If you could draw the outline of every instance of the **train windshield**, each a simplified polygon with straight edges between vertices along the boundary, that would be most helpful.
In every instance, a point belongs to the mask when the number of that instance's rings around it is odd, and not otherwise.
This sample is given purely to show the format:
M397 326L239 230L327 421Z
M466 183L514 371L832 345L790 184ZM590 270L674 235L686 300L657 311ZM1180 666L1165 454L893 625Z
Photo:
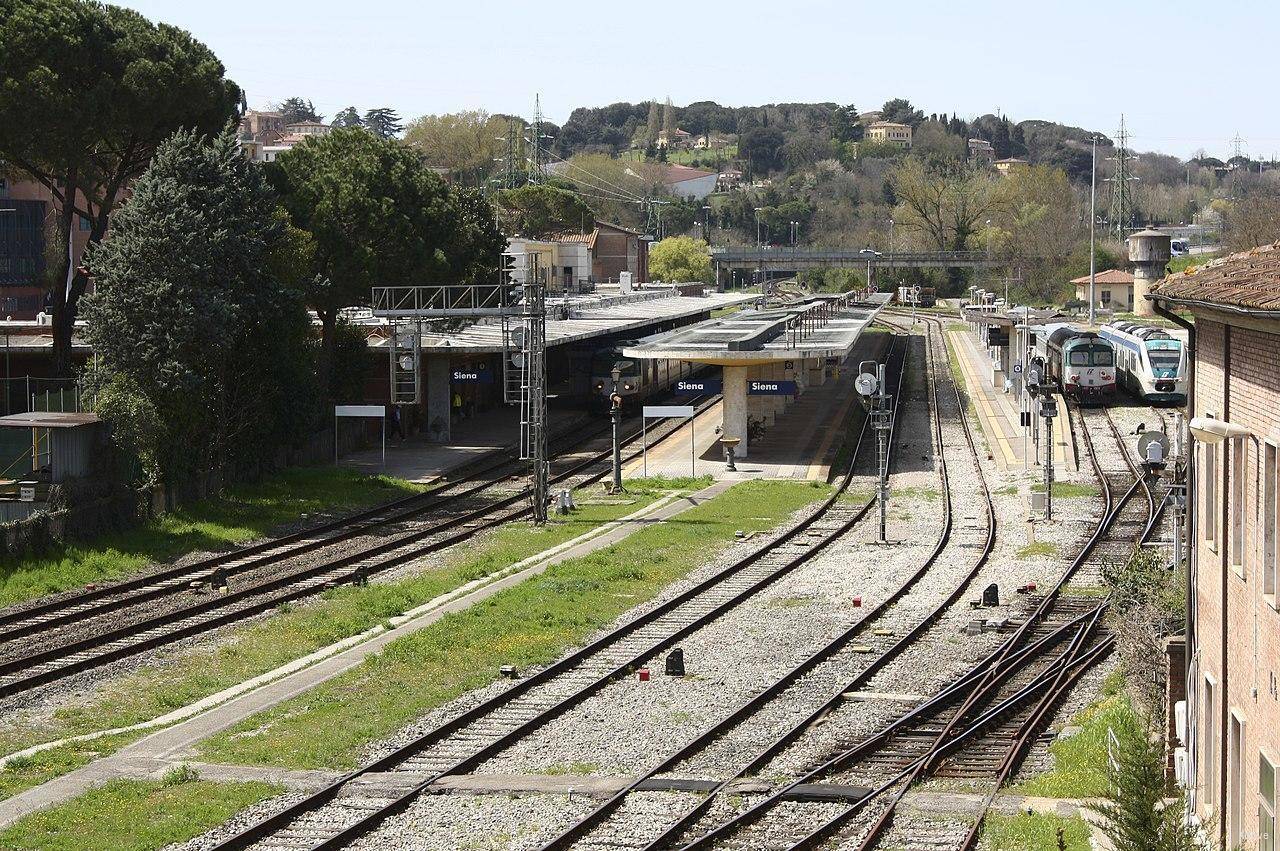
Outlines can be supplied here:
M1112 366L1114 362L1112 349L1107 346L1096 346L1089 346L1091 361L1091 365L1096 366Z
M1163 340L1156 342L1148 342L1147 350L1153 373L1158 377L1176 377L1181 358L1181 343L1176 340Z

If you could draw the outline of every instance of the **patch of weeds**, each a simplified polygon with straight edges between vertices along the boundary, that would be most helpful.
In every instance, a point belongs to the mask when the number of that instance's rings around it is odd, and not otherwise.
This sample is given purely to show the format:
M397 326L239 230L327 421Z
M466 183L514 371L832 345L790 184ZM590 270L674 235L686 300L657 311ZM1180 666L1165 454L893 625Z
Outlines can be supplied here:
M1103 797L1108 791L1108 763L1107 738L1108 730L1133 721L1136 716L1128 697L1111 681L1109 695L1104 688L1105 696L1076 715L1071 722L1081 729L1072 735L1058 738L1050 744L1049 750L1054 760L1054 768L1014 787L1011 791L1023 795L1076 799Z
M169 769L163 776L162 781L165 786L175 786L199 781L201 776L198 770L186 763L182 763Z
M1017 553L1017 558L1023 559L1035 557L1050 557L1055 555L1059 552L1057 545L1050 542L1039 541L1020 548Z
M1068 482L1053 482L1052 494L1056 498L1081 498L1098 496L1100 492L1096 485L1074 483ZM1038 493L1044 493L1044 483L1032 484L1032 491Z
M1020 813L1013 815L990 813L984 821L979 847L985 851L1056 851L1064 846L1067 851L1090 851L1091 828L1079 817L1063 818L1052 814ZM1059 831L1064 844L1058 844Z

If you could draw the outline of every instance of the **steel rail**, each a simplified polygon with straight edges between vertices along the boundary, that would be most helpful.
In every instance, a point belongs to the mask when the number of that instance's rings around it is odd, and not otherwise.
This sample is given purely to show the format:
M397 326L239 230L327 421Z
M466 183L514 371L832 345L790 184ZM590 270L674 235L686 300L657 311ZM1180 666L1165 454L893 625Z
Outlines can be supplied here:
M225 851L247 848L297 819L334 800L348 783L361 776L389 770L540 686L553 680L617 642L633 634L754 564L773 550L799 536L835 506L849 485L869 421L865 418L847 471L839 487L812 515L795 524L783 534L665 602L649 610L509 688L436 727L376 761L348 773L279 812L252 823L212 847ZM399 793L386 804L360 817L356 822L310 847L314 850L341 848L406 808L442 776L466 770L595 693L637 664L731 609L809 557L802 554L698 617L688 624L636 654L597 679L449 767L432 773L426 779ZM869 499L855 514L854 522L869 511L874 501Z
M316 594L329 584L353 581L362 570L368 576L465 541L479 530L515 520L529 512L526 489L444 521L317 564L303 567L246 587L80 639L44 648L0 662L0 685L0 699L32 688L271 610L281 604ZM610 458L611 450L595 454L551 478L552 483L564 481ZM397 555L396 551L443 532L448 534ZM609 473L607 467L579 483L579 487L597 481ZM327 582L307 582L337 571ZM199 616L226 608L221 614L206 619ZM388 556L371 564L361 563L384 555ZM674 429L659 440L667 440ZM702 410L715 403L710 400Z
M966 574L951 593L889 647L873 659L831 697L773 741L732 776L722 781L655 839L644 846L646 851L666 846L704 814L732 783L758 770L844 701L845 695L861 687L938 619L961 595L989 558L995 543L996 518L988 487L980 467L976 447L962 399L955 384L951 382L969 453L983 491L987 514L987 536L980 553ZM933 401L933 436L938 452L944 497L944 526L932 550L916 571L889 597L870 611L855 627L860 630L909 591L932 567L948 546L952 529L952 504L949 471L942 431L939 378L950 379L950 371L939 370L931 332L925 336L926 365L929 388L925 396Z
M843 649L891 606L905 595L927 571L940 552L951 528L951 500L946 478L944 449L941 438L941 425L935 406L930 406L935 413L932 431L939 456L943 457L944 511L944 528L940 542L929 559L883 600L865 612L862 618L794 666L760 693L754 695L725 717L700 732L676 751L631 779L627 785L540 847L540 851L557 851L568 847L607 818L647 781L673 768L682 761L701 751L777 697L805 674ZM909 348L898 371L893 426L890 435L890 452L897 436L898 412L901 406L903 381L906 376ZM729 781L724 781L700 800L699 807L708 806ZM924 396L928 405L928 392Z
M1116 500L1104 475L1086 427L1084 433L1095 472L1103 483L1104 511L1096 528L1067 569L1018 629L985 660L973 669L962 683L967 684L980 677L961 710L957 712L944 730L944 736L951 736L959 718L973 706L976 698L989 693L993 682L1006 673L1010 655L1032 627L1040 621L1056 600L1061 590L1085 561L1104 537L1140 484L1137 480ZM864 744L847 751L772 794L747 810L683 847L682 851L709 847L712 842L727 835L731 831L763 816L765 810L773 805L795 786L835 770L858 755ZM931 763L934 757L926 754L925 765ZM948 691L954 694L959 684Z
M0 645L76 622L183 590L186 583L211 577L220 566L229 577L342 542L383 526L406 521L451 501L466 499L502 483L523 477L520 462L502 456L426 492L405 496L309 527L201 559L191 564L172 566L143 575L76 592L72 595L61 594L36 603L0 611ZM556 436L555 441L573 446L608 433L607 425L593 428L567 429ZM461 491L451 492L462 485L504 468L514 469ZM642 433L640 429L627 436L630 443ZM497 452L510 452L512 447L501 447Z

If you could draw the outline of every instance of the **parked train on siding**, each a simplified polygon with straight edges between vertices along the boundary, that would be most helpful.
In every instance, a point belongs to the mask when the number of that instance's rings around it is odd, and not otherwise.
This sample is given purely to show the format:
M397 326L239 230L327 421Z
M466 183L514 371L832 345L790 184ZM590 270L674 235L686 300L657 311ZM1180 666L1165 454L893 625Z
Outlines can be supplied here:
M690 377L699 366L684 361L667 359L654 360L627 358L622 353L624 348L634 345L634 341L622 341L611 347L598 349L592 354L590 387L593 403L602 403L607 407L612 390L611 373L616 364L621 373L617 394L622 395L626 407L642 404L656 395L672 388L677 380Z
M1115 346L1117 378L1121 386L1142 400L1154 403L1185 404L1187 391L1187 368L1185 348L1182 341L1164 329L1128 321L1116 320L1101 328L1099 334Z
M1036 353L1045 363L1045 379L1056 383L1065 397L1080 402L1107 403L1114 398L1116 386L1115 356L1112 344L1097 334L1070 323L1052 323L1044 326L1036 337Z

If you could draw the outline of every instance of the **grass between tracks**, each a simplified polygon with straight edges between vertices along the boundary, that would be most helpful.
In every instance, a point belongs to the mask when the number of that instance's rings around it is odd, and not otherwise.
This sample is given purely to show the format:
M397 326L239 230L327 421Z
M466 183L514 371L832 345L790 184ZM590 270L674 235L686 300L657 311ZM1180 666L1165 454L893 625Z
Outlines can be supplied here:
M147 851L192 838L221 823L241 809L280 793L283 789L260 782L214 783L176 774L160 781L113 780L73 800L26 817L0 831L0 847L12 851Z
M1055 740L1048 748L1054 759L1054 768L1010 789L1011 793L1032 796L1077 799L1100 797L1108 791L1107 733L1124 716L1132 716L1134 711L1124 689L1124 678L1116 671L1104 681L1100 699L1077 714L1070 723L1080 728L1072 736Z
M205 741L199 748L202 760L295 768L350 768L358 763L363 747L465 692L493 682L502 663L523 668L548 663L626 611L658 594L665 586L708 561L732 542L735 530L767 530L779 525L794 511L830 494L831 488L821 483L748 481L664 523L644 528L617 544L555 566L543 574L400 639L357 668Z
M286 469L257 483L232 487L222 496L203 500L140 526L85 542L63 543L42 554L0 561L0 607L91 583L115 579L137 571L154 562L172 559L190 552L215 550L264 536L280 526L322 512L341 512L384 502L422 490L426 487L391 477L372 477L331 466Z
M1065 818L1050 814L1033 813L1021 813L1010 815L990 813L985 820L979 844L980 851L1059 851L1090 851L1091 828L1079 817ZM1062 831L1062 845L1058 841L1058 830Z
M374 583L364 588L344 587L327 591L309 603L282 606L275 616L230 631L215 644L181 650L108 683L87 701L69 703L47 716L8 719L0 732L0 754L8 754L42 742L135 724L155 718L370 628L468 582L491 574L650 504L668 490L697 490L711 483L710 477L692 478L627 480L627 497L593 500L594 491L578 493L579 511L563 518L554 516L543 529L517 522L478 536L464 548L456 548L430 568L397 582ZM0 800L116 751L144 733L132 732L53 748L16 761L0 772Z

